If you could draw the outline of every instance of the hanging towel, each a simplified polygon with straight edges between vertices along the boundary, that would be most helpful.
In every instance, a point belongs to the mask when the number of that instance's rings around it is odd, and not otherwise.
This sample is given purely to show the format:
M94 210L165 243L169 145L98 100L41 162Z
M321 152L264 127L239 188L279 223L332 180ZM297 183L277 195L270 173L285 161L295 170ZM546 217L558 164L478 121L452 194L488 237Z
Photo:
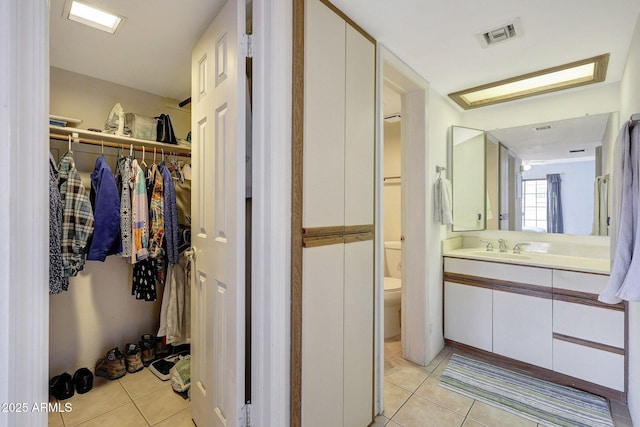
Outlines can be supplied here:
M597 236L607 236L608 234L608 175L597 177L594 183L594 207L593 218L592 235Z
M640 127L629 121L624 124L615 145L613 160L613 175L611 180L612 190L612 206L610 230L611 270L608 282L605 288L598 298L601 302L613 304L618 303L622 300L636 301L640 300L640 235L640 227L638 223L639 200L638 193L640 189L638 178L640 171L638 143Z
M62 156L59 166L59 186L63 210L62 234L61 239L61 250L64 267L64 276L68 278L75 276L84 269L87 246L94 229L94 219L90 201L75 165L71 151Z
M91 186L90 197L95 221L93 234L87 259L89 260L104 261L108 255L112 255L121 252L122 248L122 243L120 235L120 198L114 176L104 157L101 154L96 161L94 170L91 174Z
M434 209L434 221L444 225L451 224L452 222L452 204L451 183L447 178L438 177L434 185L434 201L433 205Z

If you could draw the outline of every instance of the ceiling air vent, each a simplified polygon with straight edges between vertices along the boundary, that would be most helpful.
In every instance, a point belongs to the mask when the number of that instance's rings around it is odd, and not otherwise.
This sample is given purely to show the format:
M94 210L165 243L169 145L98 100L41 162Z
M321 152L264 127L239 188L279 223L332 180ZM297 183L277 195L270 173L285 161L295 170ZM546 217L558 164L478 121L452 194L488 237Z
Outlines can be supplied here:
M522 31L519 18L516 18L514 21L492 29L483 33L476 34L476 37L480 40L481 44L484 48L512 39L517 38L522 36Z

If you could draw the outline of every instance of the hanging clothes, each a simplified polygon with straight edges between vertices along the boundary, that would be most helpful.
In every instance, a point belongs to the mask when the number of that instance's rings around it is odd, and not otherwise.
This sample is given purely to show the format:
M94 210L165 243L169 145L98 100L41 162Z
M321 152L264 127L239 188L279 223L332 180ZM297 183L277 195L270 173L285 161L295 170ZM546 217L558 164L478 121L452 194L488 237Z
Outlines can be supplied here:
M133 265L133 271L132 294L139 300L152 301L156 301L157 297L155 275L155 262L152 258L148 258L140 260Z
M88 242L93 232L94 226L94 219L90 201L75 165L71 151L62 156L59 166L59 186L63 210L61 250L64 267L64 277L75 277L79 271L83 270L85 263L85 258Z
M608 236L608 188L609 174L597 177L594 183L594 207L593 218L592 235L597 236Z
M120 235L120 214L121 208L120 197L114 176L102 154L96 161L94 170L91 174L91 184L90 199L95 220L93 237L91 241L89 252L87 258L89 260L104 261L108 255L119 254L122 250L122 241Z
M61 196L58 186L58 172L53 158L50 154L49 171L49 188L50 192L49 196L50 212L49 237L49 257L50 261L49 276L49 295L55 295L67 290L69 285L68 278L64 277L64 266L61 249L62 230L63 212Z
M175 188L171 173L165 165L160 166L164 184L164 216L165 238L167 253L167 260L169 264L176 264L179 262L178 258L179 254L178 249L178 214L176 200Z
M167 278L163 295L160 317L160 325L157 336L162 337L166 337L166 343L176 345L190 343L191 319L191 303L190 284L191 266L189 257L183 253L178 264L170 265L167 274Z
M611 181L613 187L611 220L610 229L611 270L608 282L605 288L598 298L601 302L613 304L626 300L631 301L640 301L640 247L639 200L640 184L639 180L640 168L640 126L628 120L622 128L615 145L613 159L613 175Z
M547 178L547 233L563 233L563 215L561 191L561 179L560 174L549 174L545 177Z
M120 218L121 244L122 250L120 255L130 261L132 258L132 219L131 196L131 181L132 177L131 164L132 159L128 157L118 159L118 170L116 178L120 192Z
M133 159L131 163L131 168L133 179L131 191L132 197L131 201L132 209L132 245L131 262L134 263L146 259L149 255L148 247L149 225L149 220L148 201L146 189L146 181L144 172L138 164L137 160Z
M151 187L150 195L150 219L149 242L149 250L151 258L156 258L162 254L162 249L164 234L164 218L165 214L164 203L164 184L162 175L156 164L153 164L150 169L149 187Z

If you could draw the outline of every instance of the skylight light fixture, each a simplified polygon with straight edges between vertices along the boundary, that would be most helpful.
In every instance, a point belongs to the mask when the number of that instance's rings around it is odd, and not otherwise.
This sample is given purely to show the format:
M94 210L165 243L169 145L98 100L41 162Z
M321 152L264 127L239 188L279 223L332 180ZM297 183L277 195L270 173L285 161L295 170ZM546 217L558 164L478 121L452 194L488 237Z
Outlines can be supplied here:
M70 20L78 22L103 31L114 34L124 20L124 18L106 11L77 0L72 0L67 2L68 11L65 7L65 15Z
M552 92L604 81L606 76L609 54L602 55L574 62L479 86L450 94L448 96L465 110Z

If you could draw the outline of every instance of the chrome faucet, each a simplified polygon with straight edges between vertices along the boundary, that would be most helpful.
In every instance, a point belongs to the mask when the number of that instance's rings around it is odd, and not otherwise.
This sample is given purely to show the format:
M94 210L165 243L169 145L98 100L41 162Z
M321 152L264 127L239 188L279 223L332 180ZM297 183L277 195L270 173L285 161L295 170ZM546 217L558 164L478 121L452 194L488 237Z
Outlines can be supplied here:
M487 243L486 250L487 251L493 251L493 246L491 242L492 241L484 240L480 240L480 242Z
M498 240L499 246L499 252L507 252L507 248L506 243L504 239L500 239Z
M530 245L530 243L522 242L514 245L513 249L513 253L515 254L519 254L521 252L522 248L522 246Z

